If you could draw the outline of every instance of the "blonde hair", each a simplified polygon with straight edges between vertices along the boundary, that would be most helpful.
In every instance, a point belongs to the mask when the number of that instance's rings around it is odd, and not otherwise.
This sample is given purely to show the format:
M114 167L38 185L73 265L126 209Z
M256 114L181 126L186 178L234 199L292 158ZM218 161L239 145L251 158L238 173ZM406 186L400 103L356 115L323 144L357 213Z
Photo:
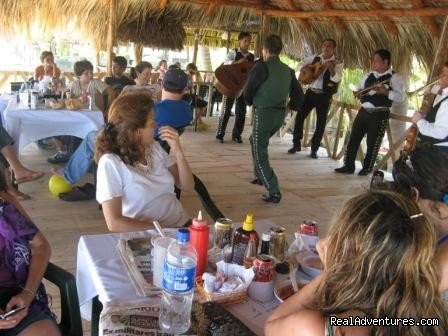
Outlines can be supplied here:
M154 118L153 108L154 104L150 94L139 91L123 93L111 104L106 127L98 134L96 141L95 160L97 163L103 154L108 153L113 153L119 156L124 163L132 165L141 159L144 155L145 149L142 145L138 130L144 128L148 120Z
M420 319L424 317L438 318L440 325L423 327L398 325L375 327L374 334L379 336L406 335L413 336L444 335L448 327L448 314L438 291L440 278L434 256L436 248L436 233L433 225L421 214L417 204L408 198L393 192L382 190L374 190L365 192L349 200L345 205L330 231L325 263L325 277L319 290L319 307L326 315L352 311L360 311L370 317L396 317Z

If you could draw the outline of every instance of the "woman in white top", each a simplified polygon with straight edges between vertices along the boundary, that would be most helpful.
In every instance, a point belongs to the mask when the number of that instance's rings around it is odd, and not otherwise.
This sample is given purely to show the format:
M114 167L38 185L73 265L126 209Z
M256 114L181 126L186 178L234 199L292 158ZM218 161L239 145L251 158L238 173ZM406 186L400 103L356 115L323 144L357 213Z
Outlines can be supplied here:
M160 84L150 84L151 77L152 71L152 67L151 63L144 61L138 63L135 67L131 69L131 76L134 80L136 84L134 85L128 85L123 88L122 93L133 91L145 91L150 93L153 101L156 103L161 99L161 95L162 89Z
M144 92L130 92L124 95L120 95L112 104L109 114L109 122L97 137L95 159L98 164L97 181L97 201L101 204L109 231L121 232L142 230L151 228L153 220L158 220L164 227L178 227L187 223L189 218L174 192L174 185L183 191L194 190L193 176L180 145L177 131L167 126L159 128L159 135L161 139L167 141L171 148L170 156L165 152L157 142L153 140L155 124L153 108L154 104L149 94Z

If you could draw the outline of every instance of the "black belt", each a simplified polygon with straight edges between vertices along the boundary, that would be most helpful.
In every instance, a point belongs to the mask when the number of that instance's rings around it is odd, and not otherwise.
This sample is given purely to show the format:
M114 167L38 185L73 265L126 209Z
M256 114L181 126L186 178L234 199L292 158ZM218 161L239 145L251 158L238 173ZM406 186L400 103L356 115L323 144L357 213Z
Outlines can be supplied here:
M367 108L363 107L360 109L362 109L366 112L368 113L383 112L390 111L390 108L386 107L372 108Z

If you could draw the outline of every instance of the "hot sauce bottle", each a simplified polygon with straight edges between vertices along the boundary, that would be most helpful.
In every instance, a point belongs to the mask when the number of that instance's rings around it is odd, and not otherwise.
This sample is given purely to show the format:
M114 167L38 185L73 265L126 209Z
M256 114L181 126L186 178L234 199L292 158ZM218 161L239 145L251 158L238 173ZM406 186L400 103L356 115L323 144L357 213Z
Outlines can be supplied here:
M202 213L200 210L197 217L193 219L192 224L189 228L190 232L190 244L195 248L197 255L197 260L196 277L200 276L204 273L207 263L207 257L209 237L209 228L206 220L202 218Z
M252 233L256 235L254 236L255 242L255 251L258 251L259 239L258 233L254 229L253 213L248 213L244 222L242 226L235 231L233 239L232 250L231 262L236 264L243 265L244 261L245 252L250 239L250 234Z

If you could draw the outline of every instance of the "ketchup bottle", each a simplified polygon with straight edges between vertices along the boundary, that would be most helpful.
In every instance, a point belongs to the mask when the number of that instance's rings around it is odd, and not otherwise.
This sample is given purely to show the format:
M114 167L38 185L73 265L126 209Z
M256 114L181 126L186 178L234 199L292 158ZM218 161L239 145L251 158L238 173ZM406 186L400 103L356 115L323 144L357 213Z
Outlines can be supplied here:
M207 263L207 257L209 237L209 228L205 219L202 218L202 213L200 210L197 217L193 219L192 224L189 228L190 232L190 243L195 249L197 253L197 260L196 277L202 276L205 270Z

